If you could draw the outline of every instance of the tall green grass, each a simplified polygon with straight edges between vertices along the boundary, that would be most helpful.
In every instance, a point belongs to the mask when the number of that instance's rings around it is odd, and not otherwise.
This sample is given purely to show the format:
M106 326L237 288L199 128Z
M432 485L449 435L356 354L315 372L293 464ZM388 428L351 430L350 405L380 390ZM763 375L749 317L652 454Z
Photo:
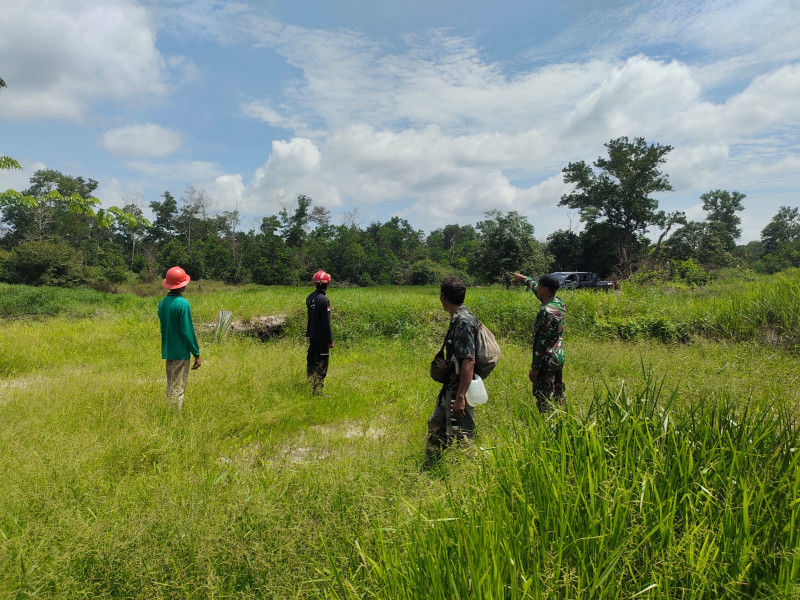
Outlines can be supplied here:
M0 324L0 598L303 598L345 594L348 584L364 596L393 597L369 561L405 561L385 553L428 547L455 557L461 551L453 538L410 538L412 525L429 536L467 523L483 536L483 522L493 526L498 575L487 576L492 585L525 585L521 579L504 580L510 555L527 579L538 571L544 583L532 583L528 590L589 596L610 563L607 553L625 548L603 583L624 594L658 584L640 596L691 596L678 589L678 573L708 597L751 593L782 597L796 560L797 463L793 458L782 476L777 441L786 429L780 409L800 406L800 358L782 348L696 336L693 343L666 345L644 334L625 342L592 329L595 314L635 320L647 308L670 316L672 293L638 289L617 294L574 293L569 298L566 380L572 413L543 423L530 413L528 333L538 304L531 295L494 288L470 288L467 303L501 338L504 357L487 384L492 400L477 413L479 451L453 449L435 471L420 471L426 422L439 388L427 376L427 365L448 324L435 288L332 289L331 294L336 341L324 399L312 398L305 382L304 299L309 289L248 287L240 289L204 283L188 290L196 323L214 323L218 309L232 309L236 319L265 314L289 314L286 336L266 343L236 336L214 344L208 330L199 332L205 366L191 373L183 415L175 416L164 407L164 373L155 308L161 293L156 286L140 296L57 291L55 317L21 311ZM641 382L641 361L665 375L665 388L679 386L665 431L662 412L640 412L637 403L662 408L667 398L629 389ZM690 523L696 530L676 528L655 547L655 534L633 549L660 522L652 511L659 498L671 498L676 523ZM731 567L733 547L744 540L742 506L747 506L753 566ZM526 502L548 479L533 483L533 474L549 476L553 500L546 508ZM50 293L46 289L6 286L0 294L25 294L23 307ZM569 533L577 526L604 534L591 542ZM576 506L594 517L604 515L605 530L578 514ZM715 299L739 291L692 291ZM776 408L743 414L744 407L763 403ZM696 449L687 473L676 468L689 458L686 447ZM544 550L530 541L526 527L534 526ZM507 586L494 597L513 597ZM684 495L668 490L677 480ZM644 580L648 568L661 579Z
M558 292L567 304L567 336L591 336L596 338L632 340L649 338L665 342L684 342L701 337L742 341L752 340L789 349L800 346L800 269L735 284L729 281L692 290L663 287L642 287L626 284L619 290L607 293L590 290L565 290ZM329 291L338 340L362 340L377 337L431 342L439 338L446 319L438 301L438 288L432 287L333 288ZM67 315L88 318L108 310L150 315L163 292L154 284L136 287L137 297L127 294L110 294L84 290L67 290L0 284L0 316L11 317ZM209 282L199 282L187 288L186 297L191 301L196 321L214 324L218 310L232 310L236 320L262 315L281 314L288 317L286 335L301 340L305 332L305 298L309 288L248 286L240 288ZM501 337L519 342L527 342L539 303L533 295L494 286L486 288L469 288L466 305Z
M391 523L375 519L369 531L354 541L361 562L347 571L333 552L328 553L329 598L630 598L796 598L800 592L800 431L796 414L778 410L768 401L742 407L726 399L679 405L676 393L663 398L661 384L649 377L635 391L625 386L596 394L586 412L571 409L544 420L531 405L520 405L520 421L513 427L494 430L486 449L462 455L462 461L478 460L478 469L467 486L448 488L442 500L409 507Z

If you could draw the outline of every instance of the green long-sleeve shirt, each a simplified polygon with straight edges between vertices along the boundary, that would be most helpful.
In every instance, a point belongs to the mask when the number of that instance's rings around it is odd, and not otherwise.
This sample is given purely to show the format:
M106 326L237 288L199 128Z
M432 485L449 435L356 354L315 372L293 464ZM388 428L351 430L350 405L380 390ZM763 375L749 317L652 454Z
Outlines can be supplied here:
M160 322L162 342L162 358L168 360L182 360L189 359L191 354L196 357L201 355L196 337L191 315L191 310L189 302L179 294L170 293L159 302L158 311Z

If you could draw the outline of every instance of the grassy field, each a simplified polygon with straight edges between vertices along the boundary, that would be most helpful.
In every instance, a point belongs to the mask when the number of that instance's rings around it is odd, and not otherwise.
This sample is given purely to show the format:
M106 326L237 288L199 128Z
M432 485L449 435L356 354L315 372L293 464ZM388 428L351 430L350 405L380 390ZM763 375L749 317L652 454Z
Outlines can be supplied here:
M240 337L213 344L210 332L199 335L205 366L191 374L183 414L175 415L163 403L164 377L155 311L160 295L155 287L139 287L130 295L0 285L0 565L0 598L622 598L800 598L800 488L798 416L800 382L798 273L743 283L725 282L694 291L628 287L611 294L566 291L569 411L543 422L531 408L526 341L537 304L533 296L497 288L468 290L467 304L502 338L503 360L487 383L491 403L475 410L480 429L476 446L452 449L433 471L421 470L426 421L438 389L426 374L447 323L434 288L332 289L335 347L324 400L312 398L304 381L303 288L235 288L206 283L188 288L196 323L213 323L218 309L234 310L234 319L281 313L289 316L285 336L267 343Z

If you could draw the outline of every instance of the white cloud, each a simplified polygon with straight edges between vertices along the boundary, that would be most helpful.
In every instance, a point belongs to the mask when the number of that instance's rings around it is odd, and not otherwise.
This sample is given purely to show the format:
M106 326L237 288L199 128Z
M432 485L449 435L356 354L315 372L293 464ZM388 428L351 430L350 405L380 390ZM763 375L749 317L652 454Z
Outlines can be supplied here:
M603 142L622 135L675 146L665 167L677 192L664 195L663 208L673 210L694 206L700 193L715 188L747 190L750 182L771 180L781 186L800 186L794 157L800 156L797 127L800 122L800 46L794 40L800 24L800 10L786 0L662 0L628 3L620 10L597 11L531 55L559 57L543 67L540 61L506 63L490 58L478 41L439 29L407 35L401 50L351 30L330 31L286 25L245 3L202 0L151 5L170 26L222 44L247 44L275 51L296 72L279 93L241 103L239 113L285 131L286 139L273 141L270 154L252 176L226 173L214 163L198 161L158 162L138 159L125 164L159 180L189 177L224 206L266 215L278 209L279 201L303 193L328 206L391 204L426 228L453 221L472 222L489 209L517 210L534 218L539 234L545 225L567 226L567 210L556 206L565 189L559 170L572 160L592 161L604 152ZM140 84L147 93L160 94L168 85L168 66L186 80L197 76L196 66L179 56L164 60L155 48L152 35L139 37L136 56L150 78ZM181 142L134 144L142 138L116 132L119 139L104 140L105 147L144 158L161 158L177 150ZM152 33L146 15L124 0L114 0L108 7L133 9L133 30ZM57 112L62 101L43 92L41 110ZM79 114L89 97L74 92L65 96ZM114 78L108 94L119 94Z
M222 175L217 177L210 181L202 182L195 186L197 188L207 193L213 200L217 211L226 211L241 210L243 206L242 202L245 189L241 175L236 174L234 175Z
M146 10L134 0L107 0L101 3L90 0L30 0L23 2L4 2L0 15L0 71L9 87L0 96L0 114L4 118L53 118L80 119L91 102L97 100L132 101L165 94L169 90L171 74L169 66L155 45L155 31ZM173 58L173 64L184 79L191 68L190 61Z
M37 170L47 169L47 165L38 161L24 161L20 160L20 165L23 169L4 170L0 170L0 193L7 191L5 190L12 189L21 192L29 186L30 179Z
M715 142L677 146L667 156L665 170L669 175L670 183L675 190L700 189L714 186L719 180L725 168L729 154L729 146L723 142Z
M287 117L280 113L275 109L265 100L258 100L245 103L241 105L241 111L244 116L263 121L272 126L291 130L304 129L308 126L302 121Z
M172 155L180 149L184 142L184 137L181 133L152 123L130 125L106 131L101 137L101 146L110 154L121 157L138 157L163 158Z
M215 163L204 161L184 161L160 162L142 159L124 161L126 166L150 177L166 181L173 180L195 181L214 178L224 174L223 170Z

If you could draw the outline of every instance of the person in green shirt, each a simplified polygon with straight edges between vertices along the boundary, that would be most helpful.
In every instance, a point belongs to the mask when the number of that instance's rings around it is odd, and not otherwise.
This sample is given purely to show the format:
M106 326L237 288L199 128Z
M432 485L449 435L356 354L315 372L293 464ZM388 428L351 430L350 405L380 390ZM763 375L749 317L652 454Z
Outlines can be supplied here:
M202 363L198 344L192 320L190 304L182 295L191 278L181 267L175 266L168 270L161 285L171 291L161 300L158 307L162 344L162 358L166 360L167 385L166 392L167 402L179 411L182 407L188 375L191 355L195 358L192 370L198 369Z

